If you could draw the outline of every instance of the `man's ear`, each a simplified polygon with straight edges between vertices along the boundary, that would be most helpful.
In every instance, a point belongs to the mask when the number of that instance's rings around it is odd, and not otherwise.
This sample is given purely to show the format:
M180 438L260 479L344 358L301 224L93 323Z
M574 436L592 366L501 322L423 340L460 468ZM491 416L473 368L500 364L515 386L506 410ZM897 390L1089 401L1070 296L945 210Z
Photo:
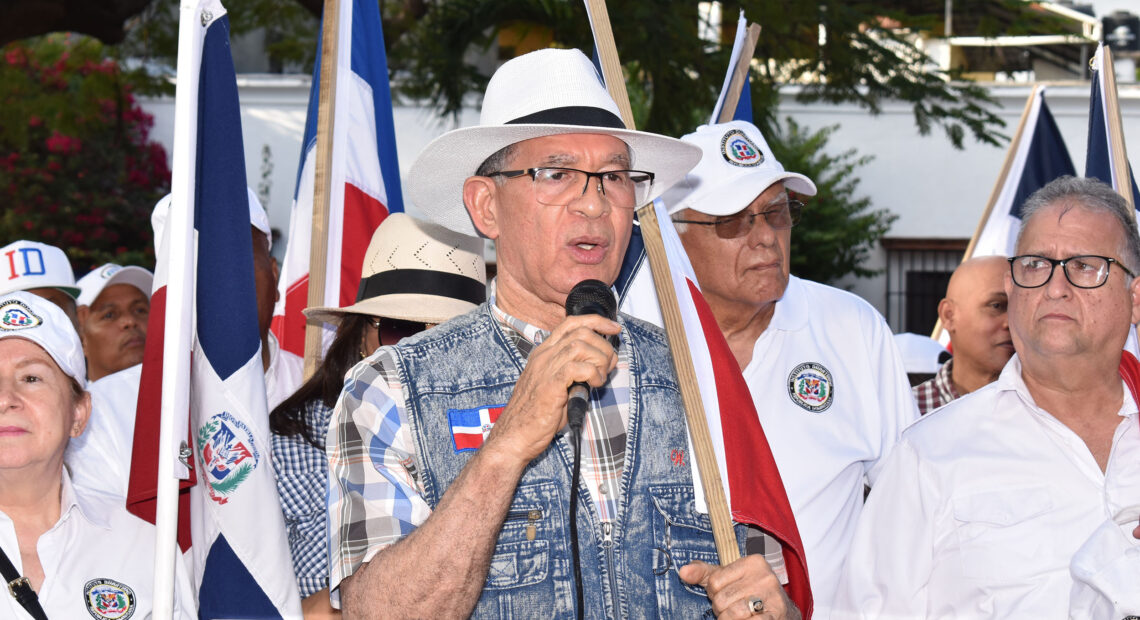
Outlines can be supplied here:
M494 180L488 177L473 176L466 179L463 188L463 198L464 204L477 230L486 237L493 240L499 237L497 193L499 189Z
M275 305L280 299L280 290L278 286L280 274L280 267L276 257L270 256L272 267L274 287L274 293L275 297L274 301Z
M1132 305L1131 312L1131 323L1135 325L1140 322L1140 278L1133 277L1129 285L1130 301Z
M85 339L85 326L88 320L90 313L90 307L86 305L77 307L78 333L82 346L86 347L87 345Z
M938 305L938 316L942 324L943 329L950 331L954 325L955 313L956 309L953 301L947 298L943 298Z

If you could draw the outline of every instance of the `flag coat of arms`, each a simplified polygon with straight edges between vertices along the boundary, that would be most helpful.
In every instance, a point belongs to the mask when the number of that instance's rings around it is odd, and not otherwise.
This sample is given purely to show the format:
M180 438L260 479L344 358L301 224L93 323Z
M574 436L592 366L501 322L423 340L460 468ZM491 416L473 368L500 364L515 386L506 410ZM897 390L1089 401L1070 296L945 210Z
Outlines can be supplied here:
M192 542L188 555L193 582L198 594L199 618L298 618L302 613L269 453L268 415L261 359L251 233L236 76L229 45L229 24L224 7L217 0L183 1L180 37L173 191L156 269L157 309L163 326L151 335L163 334L165 374L158 368L158 399L174 413L173 428L191 430L173 475L187 477L187 464L193 464L197 479L189 493L189 513L178 520L187 524ZM140 461L140 449L161 443L156 434L146 438L136 430L128 504L145 496L135 480L156 479L157 455ZM144 365L140 394L139 424L153 426L154 413L143 410L144 398L155 398L155 373Z
M403 211L386 57L378 3L366 0L345 0L339 3L336 92L334 101L331 169L332 191L330 195L326 265L323 306L338 307L355 302L361 276L361 264L374 231L389 213ZM279 281L279 300L274 311L272 329L283 349L304 356L305 320L302 311L308 304L310 257L319 97L321 48L318 43L317 62L313 76L285 258Z

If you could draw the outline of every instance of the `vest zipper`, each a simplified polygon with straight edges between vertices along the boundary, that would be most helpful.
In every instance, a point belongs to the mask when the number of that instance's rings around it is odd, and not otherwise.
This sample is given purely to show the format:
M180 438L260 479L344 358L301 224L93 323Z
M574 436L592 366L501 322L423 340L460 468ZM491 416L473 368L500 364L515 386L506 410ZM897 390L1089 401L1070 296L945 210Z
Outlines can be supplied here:
M526 537L528 541L533 541L536 536L536 524L542 517L542 509L531 509L529 510L508 512L504 521L520 520L527 519L526 532Z
M613 613L616 617L620 612L619 600L613 549L613 523L610 521L604 521L600 523L602 531L602 546L605 551L606 565L609 578L612 599L611 604Z

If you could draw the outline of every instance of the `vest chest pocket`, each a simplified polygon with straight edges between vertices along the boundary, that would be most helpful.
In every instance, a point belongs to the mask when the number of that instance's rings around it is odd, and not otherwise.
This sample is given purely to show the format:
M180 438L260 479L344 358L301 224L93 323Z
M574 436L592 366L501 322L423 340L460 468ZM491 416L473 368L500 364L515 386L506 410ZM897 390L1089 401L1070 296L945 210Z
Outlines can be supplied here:
M683 583L677 574L680 568L695 560L715 564L719 563L708 515L696 512L693 488L689 485L652 486L648 489L655 509L653 517L653 559L654 573L658 575L658 594L662 609L674 609L679 602L672 598L678 594L677 589L704 599L706 595L704 588Z
M561 532L561 515L551 507L558 505L557 487L550 481L518 487L499 534L487 578L486 587L493 589L507 589L536 584L547 579L550 572L551 557L550 544L555 532Z

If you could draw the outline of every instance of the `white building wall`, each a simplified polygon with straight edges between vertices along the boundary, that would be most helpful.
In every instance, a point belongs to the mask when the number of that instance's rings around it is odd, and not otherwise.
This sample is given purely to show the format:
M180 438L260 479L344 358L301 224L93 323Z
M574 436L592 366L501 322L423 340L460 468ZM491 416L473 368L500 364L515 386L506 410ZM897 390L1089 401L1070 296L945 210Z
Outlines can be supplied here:
M855 105L798 104L789 90L782 103L781 116L790 116L803 126L812 128L839 125L827 147L835 154L852 148L875 159L857 171L861 179L858 191L872 197L873 209L885 208L899 215L887 237L969 239L976 228L1005 156L1005 147L984 146L969 139L962 150L956 150L938 128L925 137L918 134L910 106L895 102L884 103L881 115L873 116ZM268 210L271 224L286 234L308 100L309 76L238 76L249 186L256 188L261 180L263 146L268 146L272 156ZM1078 173L1083 172L1087 136L1088 84L1072 83L1048 86L1047 101L1059 125ZM428 142L454 126L449 120L442 120L422 107L398 104L394 109L398 156L404 179L415 156ZM1121 85L1120 98L1128 150L1135 162L1140 158L1140 86ZM1005 133L1012 136L1030 90L1029 86L994 86L990 92L1001 105L998 114L1007 122ZM152 138L171 151L173 131L173 98L144 99L143 107L156 118ZM851 279L839 282L886 312L886 277ZM868 266L879 270L886 266L886 253L879 247ZM477 112L468 108L460 117L460 126L477 124ZM280 257L285 249L281 242L273 250ZM414 204L406 207L414 214Z

